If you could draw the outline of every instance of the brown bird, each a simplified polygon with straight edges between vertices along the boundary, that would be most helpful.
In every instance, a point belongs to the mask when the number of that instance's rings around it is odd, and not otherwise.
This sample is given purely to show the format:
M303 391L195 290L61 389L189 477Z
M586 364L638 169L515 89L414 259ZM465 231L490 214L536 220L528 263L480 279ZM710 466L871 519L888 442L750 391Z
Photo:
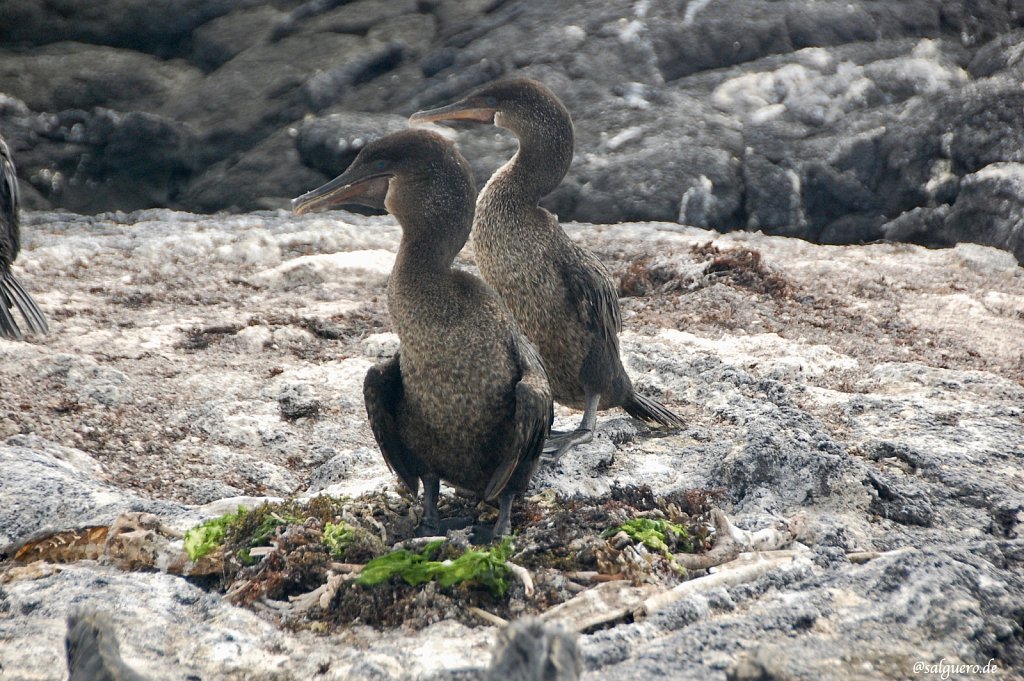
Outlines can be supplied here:
M5 141L0 137L0 337L16 340L23 340L23 334L11 312L16 306L32 332L39 334L48 334L48 325L38 306L13 273L10 267L20 251L20 223L19 219L20 197L16 172L10 151Z
M500 633L493 649L491 665L485 674L484 681L578 681L583 672L583 662L575 636L556 625L547 624L537 618L525 618L510 623Z
M493 533L495 537L509 532L512 497L524 491L538 464L553 416L551 393L542 362L534 347L520 331L498 295L479 278L451 266L469 236L473 218L475 189L467 163L450 142L425 130L406 130L369 143L340 177L292 201L297 215L328 204L351 203L385 209L397 218L403 233L388 287L388 309L401 346L394 358L370 369L364 383L364 398L370 424L386 463L415 494L421 479L424 487L424 514L419 534L436 534L441 527L437 507L440 479L473 492L485 500L499 499L499 514Z
M86 608L68 614L65 646L69 676L69 681L144 681L144 678L123 662L111 619L106 614L90 608Z
M478 197L472 238L479 268L485 280L497 290L526 334L536 343L547 369L555 401L584 411L580 426L573 432L555 434L545 447L546 458L556 459L573 446L592 440L598 410L620 406L636 418L674 428L685 425L681 418L658 402L636 392L621 363L618 336L622 326L617 294L609 272L598 258L569 239L553 214L538 206L540 199L555 189L568 171L573 155L574 134L572 120L565 106L548 88L535 80L519 78L490 82L454 104L413 114L410 123L459 120L489 123L511 130L519 139L519 151L490 178Z

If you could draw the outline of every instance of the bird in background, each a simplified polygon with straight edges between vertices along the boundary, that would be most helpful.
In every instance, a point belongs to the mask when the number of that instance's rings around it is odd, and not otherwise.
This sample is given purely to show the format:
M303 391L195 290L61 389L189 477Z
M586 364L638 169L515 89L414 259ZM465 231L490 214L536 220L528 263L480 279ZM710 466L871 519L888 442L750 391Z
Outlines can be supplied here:
M414 494L423 482L424 514L417 534L436 535L442 527L437 508L440 480L473 492L486 501L498 499L499 513L492 536L508 534L513 497L525 491L536 468L553 418L552 398L546 374L537 350L521 332L498 295L478 277L451 267L468 238L473 220L475 189L468 164L451 142L427 130L406 130L367 144L342 176L292 201L296 214L332 204L354 204L385 209L397 218L403 232L387 292L387 307L401 346L393 358L368 370L364 383L364 400L371 428L387 465Z
M573 242L562 229L556 217L537 203L559 185L570 167L574 151L574 128L569 112L553 92L537 80L516 77L488 83L453 104L412 114L411 124L447 121L467 121L492 124L512 131L520 145L514 157L494 173L478 196L471 239L482 277L497 290L528 337L536 344L545 363L555 401L585 411L576 430L552 435L545 447L545 458L556 459L575 446L592 440L598 411L619 406L638 419L668 427L685 426L682 418L657 401L636 392L621 362L618 335L622 328L617 292L609 272L595 255Z
M23 340L24 336L12 312L16 307L32 332L43 335L48 333L48 324L38 306L13 273L11 267L20 250L20 198L17 175L11 152L5 140L0 137L0 337L16 340Z

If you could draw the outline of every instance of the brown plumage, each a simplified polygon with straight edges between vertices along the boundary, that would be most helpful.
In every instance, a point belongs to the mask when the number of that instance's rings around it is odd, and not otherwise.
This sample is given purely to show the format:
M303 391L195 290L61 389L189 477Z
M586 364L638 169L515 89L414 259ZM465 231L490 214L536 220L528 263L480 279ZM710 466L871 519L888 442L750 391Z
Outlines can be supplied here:
M68 614L65 646L69 676L67 681L145 681L143 677L125 664L122 659L118 642L109 616L94 609L81 609Z
M440 479L489 499L499 498L499 510L494 536L509 532L512 497L525 490L537 464L553 417L551 395L543 365L531 343L522 335L497 294L480 279L450 266L470 235L475 191L466 160L441 136L422 130L407 130L368 144L340 177L292 202L297 214L329 203L353 203L386 208L401 223L403 235L388 286L388 309L401 343L397 356L369 370L364 383L364 396L371 427L387 464L414 493L423 480L425 512L420 533L436 533L440 526L436 505Z
M516 78L489 83L455 104L414 114L411 123L462 120L490 123L511 130L520 141L516 155L492 176L478 198L472 238L478 264L485 280L498 291L527 335L536 343L547 368L554 398L561 403L585 410L578 430L553 437L544 451L555 459L574 445L592 440L597 410L620 406L634 417L668 426L683 426L682 419L653 399L637 394L621 363L618 339L621 322L616 288L607 269L593 254L574 243L562 230L556 217L537 205L540 199L557 187L567 172L573 156L573 125L567 109L549 89L535 80Z
M583 662L575 636L559 626L546 623L537 618L524 618L510 623L500 633L494 645L491 664L484 677L484 681L578 681L583 672Z
M23 339L23 334L12 313L13 308L18 309L31 331L38 334L47 334L48 328L45 318L35 302L12 272L11 267L20 250L19 192L16 171L10 151L5 141L0 137L0 337L18 340Z

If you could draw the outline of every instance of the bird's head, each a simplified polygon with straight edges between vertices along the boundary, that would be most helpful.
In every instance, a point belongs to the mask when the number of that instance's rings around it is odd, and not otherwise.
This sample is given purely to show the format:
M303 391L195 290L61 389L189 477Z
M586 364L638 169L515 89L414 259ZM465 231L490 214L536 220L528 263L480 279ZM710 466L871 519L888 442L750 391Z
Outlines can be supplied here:
M447 106L417 112L410 117L410 123L414 124L447 121L466 121L490 123L510 130L521 138L533 136L538 133L564 135L567 128L571 142L572 129L571 118L566 108L550 89L538 81L527 78L508 78L487 83L460 100Z

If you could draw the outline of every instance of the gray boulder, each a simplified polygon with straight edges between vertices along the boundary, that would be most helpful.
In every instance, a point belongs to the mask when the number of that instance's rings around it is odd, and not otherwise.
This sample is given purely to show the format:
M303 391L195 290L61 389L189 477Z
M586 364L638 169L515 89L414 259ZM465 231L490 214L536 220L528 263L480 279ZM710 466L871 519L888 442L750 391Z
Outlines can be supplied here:
M190 127L156 114L139 112L124 113L104 108L90 110L64 110L54 114L17 114L3 119L18 160L19 176L35 193L51 204L82 212L95 212L103 210L133 210L154 205L174 204L195 168L196 136Z
M953 209L962 181L992 164L1021 162L1021 48L1024 8L1008 0L919 0L679 2L664 0L628 5L601 0L572 3L341 0L154 3L124 0L100 9L72 0L58 13L39 0L0 6L0 36L10 48L0 53L0 92L23 102L28 112L0 112L0 133L15 141L28 204L94 211L158 205L206 211L278 206L292 188L316 176L280 160L293 157L280 131L299 130L299 161L314 172L332 176L350 160L338 141L385 134L395 128L375 123L370 113L402 119L417 110L452 102L483 83L513 74L540 78L562 97L577 123L576 158L563 184L543 202L564 220L652 220L678 222L722 231L748 229L836 244L861 243L913 233L920 244L948 244L966 223L951 228L933 217ZM139 153L130 178L116 178L89 163L69 169L81 148L61 133L49 137L50 121L96 114L97 107L117 112L154 114L170 120L150 128L152 154ZM492 127L454 127L480 185L514 153L515 141ZM175 133L197 141L182 164L167 138ZM69 176L100 189L89 196L61 189ZM984 238L1011 249L1005 229ZM114 197L119 185L131 196Z
M344 112L306 119L297 128L295 142L299 154L303 163L330 178L339 175L345 170L365 144L380 137L405 129L408 125L404 118L396 115Z
M40 45L66 40L129 48L164 56L177 53L192 31L206 22L237 8L258 4L260 0L118 0L105 3L101 9L87 0L69 0L62 3L58 11L46 0L20 0L16 2L5 2L0 8L0 41L9 44Z
M195 86L201 74L182 60L165 61L135 50L68 42L60 42L43 46L29 53L11 54L0 60L0 91L20 99L32 110L38 112L56 112L68 109L88 110L94 107L103 107L120 111L155 112L170 99Z

